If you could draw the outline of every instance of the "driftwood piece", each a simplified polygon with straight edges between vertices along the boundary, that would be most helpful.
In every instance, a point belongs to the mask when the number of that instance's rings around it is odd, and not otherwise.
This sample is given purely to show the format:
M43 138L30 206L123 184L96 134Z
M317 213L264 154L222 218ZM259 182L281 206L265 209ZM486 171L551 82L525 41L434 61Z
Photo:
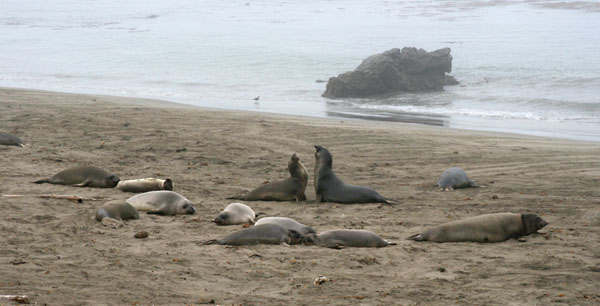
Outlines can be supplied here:
M75 195L67 195L47 194L33 195L13 194L4 194L1 196L10 198L27 197L49 198L56 199L65 199L81 203L81 202L85 200L88 201L96 201L103 200L103 198L95 198L83 197Z
M7 300L15 302L21 304L28 304L30 303L30 299L25 295L0 295L0 302L3 300Z

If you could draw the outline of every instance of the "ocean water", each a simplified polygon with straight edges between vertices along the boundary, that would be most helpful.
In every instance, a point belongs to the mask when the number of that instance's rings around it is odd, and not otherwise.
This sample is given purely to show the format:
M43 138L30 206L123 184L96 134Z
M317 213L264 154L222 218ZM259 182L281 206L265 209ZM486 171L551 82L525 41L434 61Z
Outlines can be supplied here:
M165 99L200 106L316 116L333 116L410 122L471 129L498 131L596 141L600 141L600 1L433 1L293 0L285 1L149 0L143 1L91 0L0 0L0 86ZM384 98L331 100L321 97L326 83L316 82L355 68L366 56L405 46L422 48L431 51L445 47L452 48L453 74L462 84L447 88L443 92L393 95ZM260 95L258 104L252 100Z

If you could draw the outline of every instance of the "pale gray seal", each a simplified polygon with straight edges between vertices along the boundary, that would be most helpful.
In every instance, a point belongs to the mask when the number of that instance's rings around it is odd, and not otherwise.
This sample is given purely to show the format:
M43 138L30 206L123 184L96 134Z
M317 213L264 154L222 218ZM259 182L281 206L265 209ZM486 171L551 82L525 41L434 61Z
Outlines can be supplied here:
M396 245L396 243L390 242L383 239L379 236L371 231L363 230L340 229L338 230L331 230L316 234L309 234L302 238L302 243L306 245L318 245L316 246L338 249L346 247L372 247L376 248L385 247L389 245Z
M230 234L221 240L210 240L201 244L205 245L210 244L233 245L245 245L268 244L288 244L288 245L300 243L302 235L293 230L289 230L277 224L262 224L260 225L254 226L236 231Z
M9 134L1 132L0 133L0 145L24 147L24 143L19 137Z
M332 168L332 155L326 148L316 145L314 183L317 200L319 202L332 202L348 204L357 203L384 203L393 204L374 190L368 187L346 184L335 175Z
M254 225L269 224L277 224L282 226L287 229L294 230L302 235L306 235L311 233L315 233L315 230L309 226L300 223L290 218L282 217L265 217L258 220Z
M545 220L535 214L497 213L492 214L486 214L455 221L443 224L428 230L422 233L408 237L409 240L422 241L447 242L464 242L468 241L479 242L501 242L512 238L516 238L534 233L548 224Z
M117 184L116 188L124 192L139 193L158 190L166 190L173 191L173 183L171 179L143 178L145 179L122 180Z
M69 185L81 187L112 188L116 186L120 180L116 175L105 171L96 167L90 166L77 166L62 171L49 178L39 180L34 182L37 184L45 183L65 185Z
M442 191L450 191L454 189L473 187L476 188L481 187L474 182L473 182L461 168L455 167L451 167L442 173L437 183Z
M139 215L137 210L131 205L125 201L121 200L115 200L104 203L98 210L95 215L95 219L101 222L103 218L109 218L125 220L134 219L139 219Z
M307 172L305 167L295 153L294 153L288 163L288 167L291 177L284 180L265 184L255 189L248 193L228 198L229 199L236 199L250 201L297 201L295 202L306 200L305 191L308 180Z
M133 196L125 201L129 203L139 211L147 211L148 214L168 215L185 214L193 214L196 210L193 204L188 199L177 193L172 191L150 191Z
M256 216L255 212L251 208L244 204L240 203L231 203L216 217L211 221L219 225L234 225L250 223L251 224L255 224L254 220Z

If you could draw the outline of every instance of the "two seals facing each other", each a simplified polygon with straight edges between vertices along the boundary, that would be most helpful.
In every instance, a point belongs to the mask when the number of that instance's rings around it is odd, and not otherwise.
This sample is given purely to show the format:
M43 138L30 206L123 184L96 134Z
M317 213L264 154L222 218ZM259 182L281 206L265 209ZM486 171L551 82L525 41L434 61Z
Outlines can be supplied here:
M24 147L25 145L23 141L18 137L7 133L1 132L0 133L0 145L13 146Z
M167 190L172 191L174 186L172 179L143 178L145 179L122 180L117 183L116 188L124 192L139 193L158 190Z
M447 242L501 242L512 238L516 238L534 233L548 224L545 220L535 214L497 213L492 214L486 214L472 217L443 224L428 230L422 233L408 237L409 240L422 241Z
M475 188L481 187L470 179L465 172L465 171L460 168L456 167L451 167L443 172L440 177L437 183L441 191L451 191L455 189L472 187Z
M336 176L332 168L332 155L326 148L316 145L315 160L314 183L317 200L317 202L333 202L346 204L359 203L382 203L393 204L371 188L363 186L350 185L345 183Z
M62 171L49 178L39 180L34 182L37 184L45 183L65 185L69 185L81 187L112 188L116 186L120 180L119 177L114 174L105 171L96 167L90 166L77 166Z
M95 220L101 221L105 218L110 218L124 220L135 219L139 219L139 214L135 207L125 201L121 200L115 200L104 203L98 210L95 215Z
M286 229L280 225L270 223L272 224L262 224L239 230L232 233L220 240L209 240L201 244L204 245L213 244L230 245L245 245L268 244L286 244L291 245L300 243L302 236L301 234L293 230Z
M231 203L216 217L211 221L219 225L226 225L251 224L255 223L255 219L257 214L248 206L244 204L240 203Z
M288 170L291 176L284 180L265 184L247 193L228 198L229 199L234 199L250 201L295 201L297 202L306 200L305 191L307 185L308 179L306 168L301 162L298 156L294 153L288 163Z
M306 245L317 245L317 246L338 249L346 247L362 247L367 248L371 247L378 248L397 244L385 240L373 232L365 230L357 230L342 229L338 230L331 230L316 234L309 234L302 238L302 243Z
M129 198L125 201L130 204L139 211L145 211L149 214L167 215L186 214L193 214L196 210L195 206L188 199L177 193L172 191L149 191L151 192L142 193Z

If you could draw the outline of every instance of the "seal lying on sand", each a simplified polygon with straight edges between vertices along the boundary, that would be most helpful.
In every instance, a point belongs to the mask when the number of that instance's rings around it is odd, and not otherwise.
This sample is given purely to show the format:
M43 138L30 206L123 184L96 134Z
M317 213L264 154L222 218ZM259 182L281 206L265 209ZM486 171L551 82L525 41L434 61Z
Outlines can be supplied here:
M62 171L49 178L36 181L34 183L38 184L45 183L65 185L71 185L79 187L114 188L120 180L116 175L105 171L96 167L90 166L77 166Z
M123 180L118 182L116 188L124 192L140 193L145 192L157 190L166 190L173 191L173 183L171 179L167 178L168 179L144 178L146 179Z
M437 226L422 233L408 237L409 240L422 241L447 242L464 242L468 241L477 242L501 242L512 238L516 238L534 233L548 224L548 223L536 214L495 213L481 215L447 223Z
M1 132L0 133L0 145L24 147L24 143L19 137L9 134Z
M254 224L254 219L256 218L256 214L251 208L244 204L240 203L231 203L216 217L211 221L219 225L229 225L248 224L246 223Z
M348 204L357 203L384 203L393 204L379 194L374 189L368 187L346 184L336 176L332 169L332 155L326 148L316 145L314 183L317 200L319 202L332 202Z
M451 167L442 173L437 183L441 191L450 191L454 189L473 187L476 188L481 187L474 182L473 182L461 168L455 167Z
M302 236L297 232L293 230L289 230L277 224L262 224L260 225L254 226L236 231L230 234L221 240L210 240L201 244L205 245L210 244L233 245L245 245L268 244L281 244L285 243L289 245L300 243Z
M311 233L315 233L315 230L308 226L300 223L290 218L282 217L265 217L258 220L254 225L269 224L277 224L289 230L293 230L299 233L304 236Z
M114 200L104 203L97 211L95 217L96 220L100 221L104 218L109 218L125 220L134 219L139 219L139 215L137 210L133 206L126 202L122 200Z
M302 243L308 245L317 245L317 246L338 249L346 247L374 247L376 248L385 247L389 245L396 245L396 243L388 242L373 232L365 230L356 230L343 229L339 230L331 230L316 234L308 234L303 238Z
M142 193L129 198L125 201L132 205L139 211L147 211L148 214L168 215L185 214L193 214L196 210L193 204L187 199L178 193L171 191L149 191L151 192Z
M250 201L297 201L295 202L306 200L305 191L307 185L308 177L307 172L305 167L295 153L294 153L288 163L288 167L291 177L284 180L265 184L255 189L248 193L228 198L229 199L236 199Z

